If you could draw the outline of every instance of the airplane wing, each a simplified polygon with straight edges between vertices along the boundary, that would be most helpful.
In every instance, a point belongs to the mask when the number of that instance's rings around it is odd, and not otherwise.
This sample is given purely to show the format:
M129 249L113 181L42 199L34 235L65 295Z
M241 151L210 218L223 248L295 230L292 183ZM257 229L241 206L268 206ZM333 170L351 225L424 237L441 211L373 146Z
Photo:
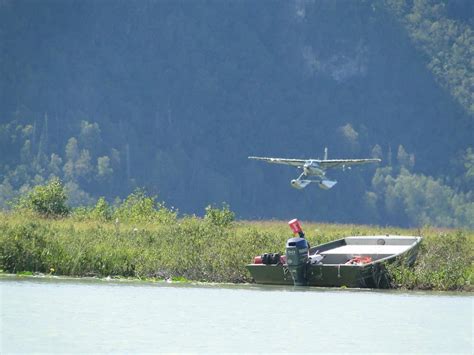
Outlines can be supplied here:
M381 161L381 159L333 159L331 160L315 160L320 166L321 168L325 169L329 168L346 167L354 165L357 165L369 163L376 163Z
M306 160L302 159L292 159L280 158L262 157L248 156L249 159L265 161L269 163L272 163L289 165L297 167L301 167L305 164Z

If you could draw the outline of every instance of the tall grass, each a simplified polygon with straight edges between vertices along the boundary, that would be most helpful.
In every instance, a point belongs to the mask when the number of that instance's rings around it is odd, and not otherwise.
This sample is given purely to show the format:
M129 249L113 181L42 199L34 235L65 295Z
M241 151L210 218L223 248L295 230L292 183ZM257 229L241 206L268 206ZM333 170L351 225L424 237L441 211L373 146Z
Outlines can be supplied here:
M286 240L292 235L285 221L261 222L232 222L226 219L226 223L221 223L213 210L213 217L201 218L191 217L177 218L175 214L162 212L156 219L133 218L122 221L118 219L104 218L104 214L84 214L79 218L75 215L59 219L48 219L32 214L25 216L15 213L0 213L0 267L4 272L15 273L27 271L59 275L82 276L151 278L184 278L190 280L216 282L252 282L251 276L244 267L256 256L266 252L283 252ZM412 289L453 290L473 290L474 231L424 229L420 231L366 226L302 223L311 246L351 235L386 234L412 235L421 233L424 237L417 260L413 268L393 265L390 269L394 287Z

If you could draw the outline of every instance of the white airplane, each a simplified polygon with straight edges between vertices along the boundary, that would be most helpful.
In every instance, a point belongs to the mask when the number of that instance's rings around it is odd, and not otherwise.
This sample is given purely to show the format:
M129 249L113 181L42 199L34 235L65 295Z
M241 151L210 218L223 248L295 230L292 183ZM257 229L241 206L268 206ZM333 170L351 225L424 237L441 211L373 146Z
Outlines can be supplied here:
M303 170L300 176L296 179L291 180L291 186L297 189L303 189L311 183L313 182L318 183L319 187L326 190L332 188L338 181L327 179L325 175L327 169L340 167L344 170L346 168L350 169L352 165L371 163L376 163L381 161L381 159L327 159L327 148L325 148L325 155L323 160L319 159L295 159L275 158L250 156L247 158L251 159L265 161L269 163L284 164L296 167ZM310 177L315 177L315 179L310 179Z

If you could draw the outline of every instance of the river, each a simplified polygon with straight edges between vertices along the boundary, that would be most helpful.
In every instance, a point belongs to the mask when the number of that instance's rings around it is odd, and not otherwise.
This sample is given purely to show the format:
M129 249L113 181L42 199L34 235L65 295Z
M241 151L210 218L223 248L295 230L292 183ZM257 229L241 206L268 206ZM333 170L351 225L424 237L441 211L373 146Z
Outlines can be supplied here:
M473 353L473 294L457 294L410 292L255 286L251 285L198 285L72 279L4 277L0 277L1 321L1 353L60 352L72 353L137 352L188 352L197 353L248 352L371 353Z

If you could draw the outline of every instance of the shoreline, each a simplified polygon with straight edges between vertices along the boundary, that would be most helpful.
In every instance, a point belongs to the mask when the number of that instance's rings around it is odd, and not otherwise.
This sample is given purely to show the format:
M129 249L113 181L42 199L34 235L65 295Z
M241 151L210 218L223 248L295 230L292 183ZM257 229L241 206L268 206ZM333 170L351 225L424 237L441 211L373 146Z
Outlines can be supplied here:
M235 289L260 290L272 292L277 291L312 292L371 292L412 295L464 296L471 297L474 292L473 290L448 291L432 290L405 289L397 288L386 289L366 288L332 287L299 286L279 285L263 285L255 283L234 283L202 282L189 280L185 281L169 281L158 279L148 279L113 277L80 277L60 275L39 274L33 275L12 274L0 272L0 282L5 281L40 281L48 282L52 281L57 282L88 283L108 285L117 285L174 287L222 288L227 289Z
M256 285L245 267L257 255L272 252L282 252L291 233L286 223L278 221L241 221L218 226L208 220L195 217L176 218L165 223L155 222L146 223L126 222L117 224L111 221L90 220L78 220L71 217L50 219L32 216L26 217L13 214L0 214L0 269L3 273L69 277L147 281L158 283L168 280L172 282L223 284L237 285L242 284ZM425 228L419 230L373 226L302 223L309 243L314 246L351 235L410 235L421 234L423 238L414 268L398 266L391 268L392 290L445 291L474 292L474 231Z

